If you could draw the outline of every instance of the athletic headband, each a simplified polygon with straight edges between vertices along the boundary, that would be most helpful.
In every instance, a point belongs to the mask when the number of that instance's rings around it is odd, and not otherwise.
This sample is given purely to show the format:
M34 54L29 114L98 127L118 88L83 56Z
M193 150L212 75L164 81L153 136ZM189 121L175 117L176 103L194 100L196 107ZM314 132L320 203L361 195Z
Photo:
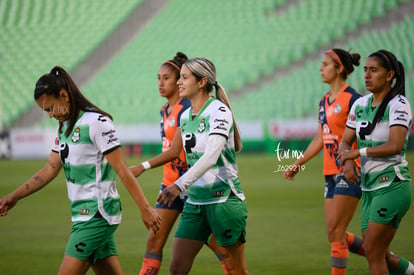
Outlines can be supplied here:
M330 56L338 63L343 67L347 75L349 75L349 73L345 67L342 63L338 55L331 49L331 50L326 51L326 55L327 54Z
M169 64L173 66L179 71L181 71L181 69L178 65L173 62L169 61L168 61L163 64Z

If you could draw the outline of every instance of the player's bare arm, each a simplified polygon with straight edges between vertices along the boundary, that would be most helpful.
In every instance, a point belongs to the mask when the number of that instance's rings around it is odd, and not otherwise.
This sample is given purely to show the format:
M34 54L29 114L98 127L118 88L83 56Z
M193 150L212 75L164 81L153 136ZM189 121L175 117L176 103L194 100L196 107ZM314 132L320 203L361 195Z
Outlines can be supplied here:
M41 169L27 181L22 185L8 195L0 199L0 216L5 216L10 209L14 207L19 200L43 188L49 183L57 176L59 172L62 167L58 153L52 151L45 166Z
M24 184L24 188L28 193L23 193L15 192L19 190L18 189L11 194L15 194L18 200L29 195L39 190L45 186L53 180L57 176L59 172L62 167L60 159L58 153L52 151L48 160L44 167L41 169L34 175Z
M408 129L406 127L398 125L390 127L389 134L389 141L375 147L367 148L367 155L370 157L385 157L398 154L402 154L401 153L404 147L405 140L407 133Z
M141 212L142 219L145 225L148 229L151 228L154 232L158 231L160 227L161 219L158 213L151 207L144 194L139 184L138 184L131 171L126 164L123 158L121 149L119 147L104 155L108 161L117 174L121 181L124 185L139 208Z
M300 167L310 160L320 152L323 148L323 136L322 131L320 125L318 125L317 132L315 136L312 140L305 151L302 158L297 159L295 163L292 165L288 166L288 168L284 174L284 178L289 180L293 180L296 174L301 170L296 167Z
M137 177L143 172L148 169L158 167L162 165L179 157L180 152L182 148L182 143L180 131L176 131L172 141L171 147L167 150L163 152L155 157L149 160L148 163L150 168L145 168L143 164L142 163L138 165L132 166L130 168L135 177Z

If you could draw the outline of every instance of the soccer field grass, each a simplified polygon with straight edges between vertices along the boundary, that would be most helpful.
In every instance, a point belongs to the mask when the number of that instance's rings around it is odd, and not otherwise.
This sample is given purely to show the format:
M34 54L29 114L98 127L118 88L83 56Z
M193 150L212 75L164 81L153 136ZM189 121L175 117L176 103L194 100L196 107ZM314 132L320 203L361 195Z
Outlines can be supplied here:
M239 154L238 159L241 182L247 198L248 211L246 259L250 274L330 274L330 248L326 235L323 213L323 199L324 183L322 173L322 159L320 155L307 164L304 171L298 174L294 182L284 180L281 172L274 172L279 166L287 163L278 161L276 155L255 155ZM70 211L62 172L49 186L35 194L20 201L14 209L5 217L0 217L0 275L16 274L56 274L59 267L70 231ZM123 205L123 221L117 230L116 237L120 261L125 274L138 274L145 249L147 234L138 209L122 184L117 182ZM0 165L0 196L4 196L26 180L43 165L46 161L11 161L1 160ZM414 225L414 211L412 206L403 220L391 247L394 252L414 262L414 240L412 236ZM204 247L197 257L190 274L224 274L218 260L208 248ZM153 203L158 192L162 169L158 168L146 172L138 179L149 200ZM365 258L351 254L348 263L348 274L368 274ZM164 249L163 265L160 274L168 274L168 268L171 252L171 235ZM351 223L349 230L359 235L359 208ZM128 164L138 163L144 159L130 158ZM411 168L414 162L414 154L410 153L408 158Z

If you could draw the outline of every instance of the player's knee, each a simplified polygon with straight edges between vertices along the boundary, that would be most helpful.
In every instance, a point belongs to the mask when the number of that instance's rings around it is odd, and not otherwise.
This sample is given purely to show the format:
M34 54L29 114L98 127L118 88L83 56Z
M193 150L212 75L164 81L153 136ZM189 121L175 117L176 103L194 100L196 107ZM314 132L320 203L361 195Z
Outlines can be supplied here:
M366 257L369 262L376 261L381 261L385 259L386 259L387 255L386 251L382 251L382 250L375 246L375 244L367 243L365 243L365 251Z
M192 265L192 263L180 261L174 261L174 258L171 262L169 267L170 275L174 275L187 274L190 272Z
M154 234L150 234L150 235L147 240L147 251L151 252L152 253L162 253L163 248L165 244L165 238L164 238L160 235L158 236Z
M327 232L328 240L330 243L334 242L343 241L345 238L345 233L339 226L335 225L328 225Z

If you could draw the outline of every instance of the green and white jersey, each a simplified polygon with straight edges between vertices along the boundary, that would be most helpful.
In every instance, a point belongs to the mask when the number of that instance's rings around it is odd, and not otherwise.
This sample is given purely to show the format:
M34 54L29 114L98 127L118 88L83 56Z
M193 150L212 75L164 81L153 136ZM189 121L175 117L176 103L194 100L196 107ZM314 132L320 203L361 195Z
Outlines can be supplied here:
M395 96L388 104L384 113L383 119L377 123L371 133L368 132L372 127L372 123L379 106L372 108L372 102L373 98L372 94L359 98L353 105L349 114L347 123L347 127L356 130L356 134L359 148L370 147L376 147L389 141L389 137L390 127L397 126L402 126L408 129L405 139L405 143L401 154L378 158L366 157L360 157L361 163L361 186L363 191L370 191L375 190L389 186L396 177L404 181L412 180L408 170L408 164L406 158L406 150L408 142L409 132L412 122L412 115L409 101L402 95Z
M192 107L188 108L181 116L180 122L183 145L189 169L202 157L205 151L209 135L223 135L227 140L215 165L211 168L188 188L188 203L200 205L225 202L232 192L242 200L246 199L245 198L241 188L238 176L238 168L236 162L236 157L234 141L232 113L228 107L220 101L213 98L210 98L197 115L192 118Z
M67 138L64 134L68 126L68 121L64 122L61 133L58 132L53 151L59 153L65 174L72 215L72 222L85 221L89 221L98 211L107 220L109 224L119 224L121 221L121 210L120 197L115 182L116 174L104 156L104 153L108 152L120 146L120 142L111 119L98 113L92 112L82 112L79 116L71 134Z

